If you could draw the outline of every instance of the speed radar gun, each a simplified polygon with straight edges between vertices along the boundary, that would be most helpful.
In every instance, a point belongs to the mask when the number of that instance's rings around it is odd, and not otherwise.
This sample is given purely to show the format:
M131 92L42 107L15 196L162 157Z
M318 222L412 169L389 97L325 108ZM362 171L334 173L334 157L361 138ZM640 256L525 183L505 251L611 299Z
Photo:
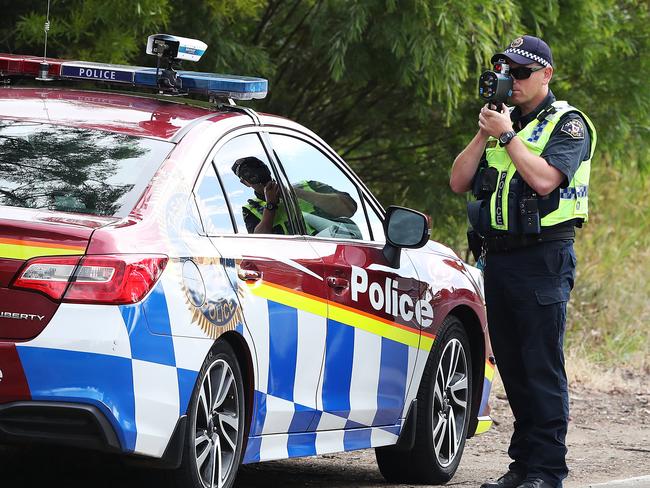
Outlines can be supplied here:
M182 92L182 82L176 69L181 61L190 61L195 62L199 61L207 48L207 44L199 40L172 35L164 34L156 34L148 37L146 53L157 57L157 73L158 87L161 93L173 95L184 95L187 93Z
M489 108L493 110L500 110L501 104L505 103L507 99L512 93L512 77L509 73L510 67L505 61L501 60L495 64L493 70L488 70L482 73L479 79L479 96L488 103Z

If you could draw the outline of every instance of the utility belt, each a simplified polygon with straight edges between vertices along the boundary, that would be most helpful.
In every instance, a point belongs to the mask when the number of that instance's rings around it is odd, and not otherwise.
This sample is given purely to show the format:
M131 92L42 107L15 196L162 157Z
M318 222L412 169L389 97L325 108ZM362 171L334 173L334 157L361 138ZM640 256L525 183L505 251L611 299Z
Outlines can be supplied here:
M467 232L468 244L476 262L478 262L480 257L484 252L497 253L502 253L539 244L539 243L560 240L571 240L575 239L575 228L573 222L568 222L551 227L545 228L537 235L513 234L505 233L491 234L483 238L479 233L472 229Z
M555 227L543 228L540 234L536 235L497 234L489 235L483 239L483 244L487 252L498 253L505 252L538 244L542 242L561 240L571 240L575 239L575 227L572 225L562 225Z

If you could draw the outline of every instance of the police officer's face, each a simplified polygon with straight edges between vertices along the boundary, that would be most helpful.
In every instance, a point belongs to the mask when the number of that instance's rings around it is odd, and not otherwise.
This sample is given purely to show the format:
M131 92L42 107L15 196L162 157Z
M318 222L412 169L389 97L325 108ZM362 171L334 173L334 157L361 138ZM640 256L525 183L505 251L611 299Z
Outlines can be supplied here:
M509 100L514 105L519 105L526 104L545 94L545 88L548 84L551 78L553 70L551 66L532 72L528 78L524 79L517 79L513 77L513 89L512 94ZM533 63L526 65L522 65L512 62L511 69L523 66L534 69L540 67L537 63Z

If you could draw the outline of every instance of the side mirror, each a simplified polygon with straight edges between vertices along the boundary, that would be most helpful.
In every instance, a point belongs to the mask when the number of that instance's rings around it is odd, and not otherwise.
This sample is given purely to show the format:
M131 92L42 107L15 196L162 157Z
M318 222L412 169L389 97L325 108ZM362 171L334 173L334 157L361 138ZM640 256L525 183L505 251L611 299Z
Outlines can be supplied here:
M430 232L428 218L422 213L404 207L390 206L387 210L384 225L384 229L386 237L386 244L383 250L384 255L391 265L396 268L400 266L400 248L419 248L425 245L430 237Z

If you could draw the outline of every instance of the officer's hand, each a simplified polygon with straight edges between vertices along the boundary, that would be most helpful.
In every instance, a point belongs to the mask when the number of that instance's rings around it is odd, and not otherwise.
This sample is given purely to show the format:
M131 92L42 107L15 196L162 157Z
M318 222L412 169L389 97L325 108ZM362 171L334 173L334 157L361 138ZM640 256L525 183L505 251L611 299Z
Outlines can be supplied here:
M489 109L487 103L481 110L479 116L479 126L481 131L491 136L498 138L503 133L512 130L512 124L509 111L505 104L502 103L501 110L497 111Z
M279 186L277 182L272 180L265 185L264 189L265 201L268 203L278 204L280 192Z

